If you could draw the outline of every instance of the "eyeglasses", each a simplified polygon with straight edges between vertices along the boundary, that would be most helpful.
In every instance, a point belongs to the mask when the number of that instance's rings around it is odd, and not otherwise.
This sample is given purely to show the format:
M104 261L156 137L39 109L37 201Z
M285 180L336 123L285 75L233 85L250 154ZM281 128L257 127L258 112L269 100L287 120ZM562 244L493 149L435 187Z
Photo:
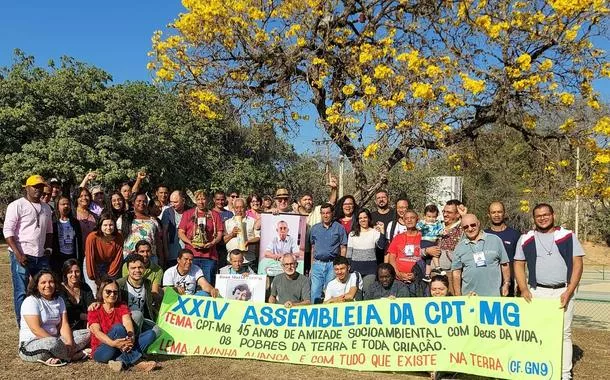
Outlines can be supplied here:
M473 224L466 225L462 225L461 228L465 230L471 228L475 228L477 227L477 223L471 223Z
M544 213L546 214L535 215L534 218L535 219L540 219L552 216L552 214L548 213Z
M281 265L284 267L296 267L297 265L297 263L285 263Z
M105 294L109 296L110 295L118 295L118 290L104 290Z

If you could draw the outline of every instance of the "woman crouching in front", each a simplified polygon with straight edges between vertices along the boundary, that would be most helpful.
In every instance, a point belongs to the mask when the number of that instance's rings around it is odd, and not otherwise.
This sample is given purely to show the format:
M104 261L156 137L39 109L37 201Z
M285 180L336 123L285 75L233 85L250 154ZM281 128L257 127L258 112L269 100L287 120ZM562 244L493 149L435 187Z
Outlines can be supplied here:
M132 369L137 371L148 372L160 366L154 361L141 361L142 354L154 340L156 336L153 330L146 331L136 336L129 309L126 304L121 302L118 284L114 279L103 279L99 285L97 297L100 306L94 310L90 310L88 314L88 322L91 333L91 339L92 357L96 362L107 363L113 371L118 372L124 369Z

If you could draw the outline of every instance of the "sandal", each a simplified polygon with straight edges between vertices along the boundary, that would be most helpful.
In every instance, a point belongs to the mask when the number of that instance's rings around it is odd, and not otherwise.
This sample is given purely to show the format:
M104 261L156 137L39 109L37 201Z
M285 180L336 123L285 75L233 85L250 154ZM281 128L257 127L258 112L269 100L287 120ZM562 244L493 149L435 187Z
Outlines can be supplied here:
M67 364L68 363L58 358L50 358L45 361L44 361L40 359L36 361L47 366L54 367L58 367L63 366Z

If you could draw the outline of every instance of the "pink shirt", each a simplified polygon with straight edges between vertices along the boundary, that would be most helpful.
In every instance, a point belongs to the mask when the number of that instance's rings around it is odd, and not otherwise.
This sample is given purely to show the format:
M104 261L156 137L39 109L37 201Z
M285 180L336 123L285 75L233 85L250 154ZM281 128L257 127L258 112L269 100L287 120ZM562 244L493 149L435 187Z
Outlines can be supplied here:
M25 198L19 198L8 205L5 218L3 230L5 238L14 237L16 244L23 254L36 257L42 257L44 254L44 248L47 234L53 234L52 213L51 208L45 203L36 203L30 202Z

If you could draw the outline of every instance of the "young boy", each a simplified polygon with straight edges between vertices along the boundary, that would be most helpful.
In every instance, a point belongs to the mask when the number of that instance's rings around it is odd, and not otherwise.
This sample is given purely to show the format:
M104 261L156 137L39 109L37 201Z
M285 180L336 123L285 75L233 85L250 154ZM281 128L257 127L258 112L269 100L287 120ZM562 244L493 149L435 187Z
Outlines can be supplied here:
M424 207L424 220L418 221L416 227L422 234L421 249L436 245L439 237L443 234L444 226L443 221L437 220L439 213L439 211L436 205L431 204ZM441 271L438 257L434 257L431 259L426 259L426 274L422 281L431 282L431 272L444 275L445 273ZM431 262L434 267L433 270L431 266Z

